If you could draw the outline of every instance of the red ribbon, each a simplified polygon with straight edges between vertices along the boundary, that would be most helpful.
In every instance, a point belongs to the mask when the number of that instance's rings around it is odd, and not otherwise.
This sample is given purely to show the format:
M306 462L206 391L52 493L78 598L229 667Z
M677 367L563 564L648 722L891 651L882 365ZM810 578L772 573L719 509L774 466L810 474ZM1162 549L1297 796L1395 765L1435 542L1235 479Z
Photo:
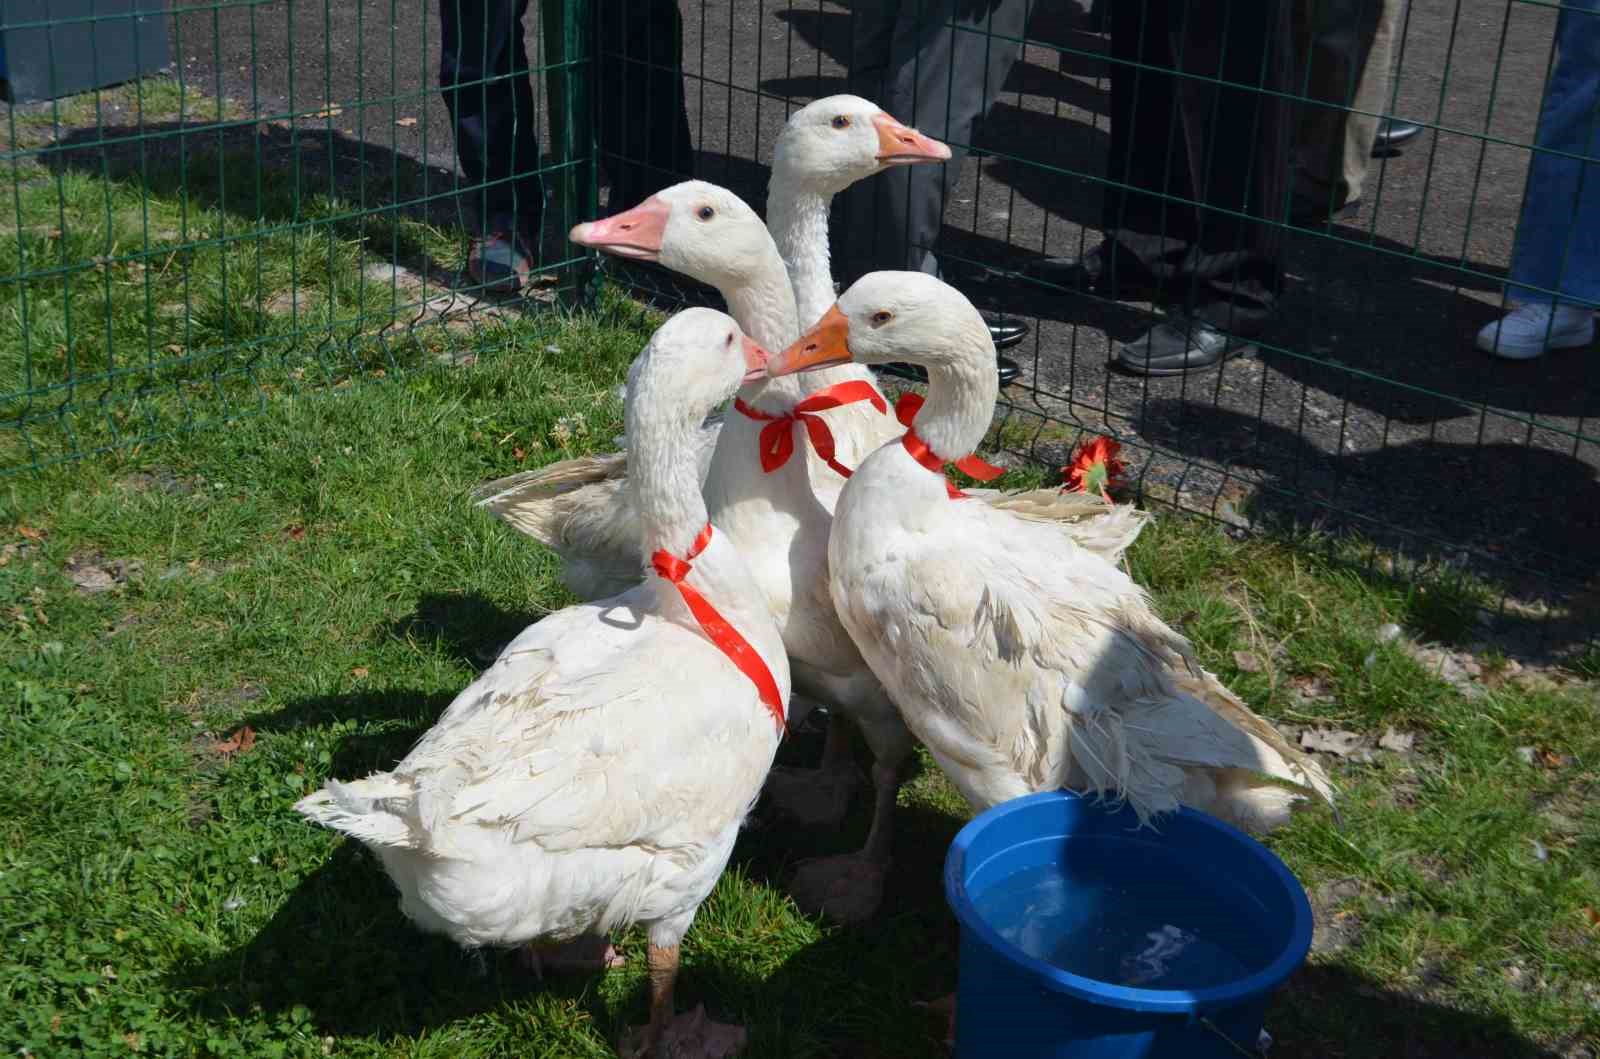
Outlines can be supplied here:
M897 419L908 429L900 441L913 459L930 471L943 475L945 463L916 432L913 425L915 417L926 400L920 395L912 392L905 392L897 399L895 410ZM974 479L987 482L999 477L1006 472L1002 469L970 454L952 461L957 468ZM967 497L953 483L946 479L947 493L951 499Z
M825 388L809 396L784 415L773 415L754 408L739 399L735 400L734 408L746 417L769 423L761 431L759 437L761 466L766 474L783 467L794 452L793 426L796 421L804 424L813 449L825 463L843 477L848 478L854 473L836 460L834 439L825 421L813 413L864 400L869 400L880 413L886 414L888 410L885 402L872 384L864 380L852 380Z
M680 559L662 548L653 553L650 561L657 574L674 585L704 633L754 685L761 701L773 716L781 736L785 728L784 708L778 688L769 668L756 651L731 624L727 622L709 601L684 580L692 570L691 562L707 547L712 535L712 527L709 521L697 536L685 557Z

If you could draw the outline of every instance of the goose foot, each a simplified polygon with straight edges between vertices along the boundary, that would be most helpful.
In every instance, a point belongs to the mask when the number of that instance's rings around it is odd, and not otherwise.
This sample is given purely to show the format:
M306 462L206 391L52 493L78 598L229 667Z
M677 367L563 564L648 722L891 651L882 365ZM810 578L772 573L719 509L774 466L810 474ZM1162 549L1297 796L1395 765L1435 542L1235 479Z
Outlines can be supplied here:
M707 1017L703 1004L690 1011L671 1018L654 1034L650 1026L634 1029L619 1043L617 1049L622 1059L728 1059L742 1051L747 1042L747 1031L741 1026L716 1022Z
M799 908L809 914L820 914L842 924L860 924L872 919L881 904L889 865L888 860L870 857L862 853L801 860L788 888L791 896Z
M775 813L803 826L816 828L836 825L846 816L852 798L863 781L860 769L847 762L830 768L804 769L781 767L773 768L769 774L765 790Z
M554 974L591 974L625 966L627 961L605 937L591 937L585 936L561 944L523 945L517 952L518 963L542 980L546 972Z
M931 1016L942 1016L946 1021L946 1029L945 1046L954 1049L956 1041L957 994L952 993L931 1001L917 1002L916 1006L922 1009Z

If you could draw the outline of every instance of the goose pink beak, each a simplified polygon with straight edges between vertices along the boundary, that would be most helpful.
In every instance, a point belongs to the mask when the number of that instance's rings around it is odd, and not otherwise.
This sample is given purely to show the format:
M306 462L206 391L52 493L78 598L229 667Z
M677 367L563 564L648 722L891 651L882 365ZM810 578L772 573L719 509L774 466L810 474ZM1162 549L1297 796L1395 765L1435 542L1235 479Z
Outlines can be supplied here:
M941 162L950 159L951 151L948 146L904 125L886 113L880 112L871 119L878 133L879 145L877 160L882 165L901 165L931 162Z
M570 240L580 245L601 250L614 255L635 260L656 261L661 251L665 228L671 212L670 206L655 195L636 207L603 219L577 224L569 234Z
M848 345L849 321L835 303L813 327L783 351L772 355L765 364L768 376L778 376L845 363L852 359Z
M768 367L772 354L747 335L742 338L742 348L747 370L741 382L746 384L766 378L768 374Z

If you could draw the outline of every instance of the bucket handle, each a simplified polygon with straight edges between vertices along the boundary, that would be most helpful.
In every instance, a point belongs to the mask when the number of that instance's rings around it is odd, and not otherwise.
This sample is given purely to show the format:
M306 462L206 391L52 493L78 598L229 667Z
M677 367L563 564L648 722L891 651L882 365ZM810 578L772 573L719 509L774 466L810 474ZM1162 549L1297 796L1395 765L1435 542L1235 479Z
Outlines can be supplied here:
M1267 1047L1270 1043L1270 1038L1263 1030L1261 1037L1255 1048L1247 1048L1235 1040L1214 1023L1209 1017L1201 1016L1197 1021L1203 1027L1221 1039L1239 1055L1249 1059L1262 1059L1267 1053Z

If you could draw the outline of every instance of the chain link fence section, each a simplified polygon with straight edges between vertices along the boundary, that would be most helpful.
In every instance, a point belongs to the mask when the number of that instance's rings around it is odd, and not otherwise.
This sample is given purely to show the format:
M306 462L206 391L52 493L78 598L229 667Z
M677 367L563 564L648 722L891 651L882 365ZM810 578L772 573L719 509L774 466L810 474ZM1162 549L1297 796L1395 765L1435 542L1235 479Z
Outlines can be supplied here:
M588 261L564 241L571 224L592 213L586 43L554 3L525 18L526 57L496 59L483 53L488 32L460 41L457 90L466 107L522 83L514 120L536 146L511 173L468 178L461 173L439 80L443 25L439 0L373 0L350 4L248 0L163 5L146 0L57 0L41 5L5 4L0 33L16 66L18 43L31 47L37 98L7 107L0 241L0 475L16 473L264 410L276 397L309 388L335 388L416 365L481 356L510 344L521 313L551 304L582 281ZM465 270L470 236L486 233L477 198L509 183L553 190L552 209L526 211L528 276L519 297L491 293ZM484 17L481 2L445 0L463 25ZM151 24L171 55L148 55Z

